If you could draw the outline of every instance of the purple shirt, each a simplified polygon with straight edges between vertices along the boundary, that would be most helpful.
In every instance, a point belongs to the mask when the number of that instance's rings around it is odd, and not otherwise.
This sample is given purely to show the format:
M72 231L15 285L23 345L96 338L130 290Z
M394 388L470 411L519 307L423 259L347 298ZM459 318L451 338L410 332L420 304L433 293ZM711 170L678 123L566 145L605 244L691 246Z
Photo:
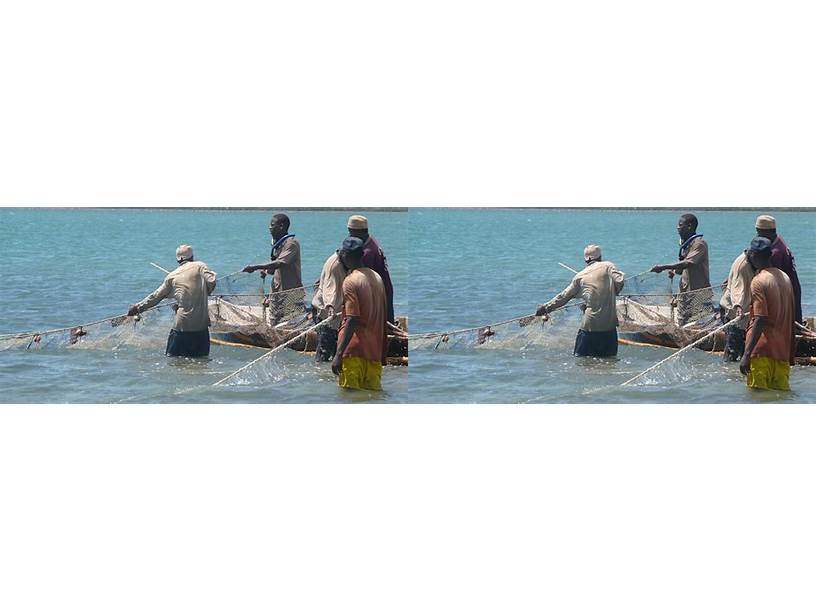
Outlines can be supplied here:
M387 301L387 315L388 321L394 322L393 293L393 288L385 256L379 244L373 236L369 235L363 246L363 255L362 262L363 266L371 269L378 273L383 282L385 289Z
M786 273L790 280L793 287L795 302L795 319L801 323L802 319L801 294L801 288L796 269L793 255L781 236L778 235L772 245L771 260L771 266L779 269Z

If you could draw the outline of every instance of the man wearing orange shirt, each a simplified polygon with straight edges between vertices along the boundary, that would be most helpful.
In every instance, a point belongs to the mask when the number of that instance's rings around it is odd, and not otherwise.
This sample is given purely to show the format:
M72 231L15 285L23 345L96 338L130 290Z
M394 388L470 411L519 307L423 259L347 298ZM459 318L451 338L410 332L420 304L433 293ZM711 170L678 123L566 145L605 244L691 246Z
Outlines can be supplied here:
M771 267L772 243L767 237L756 237L752 241L746 254L751 265L757 272L751 283L751 316L744 355L740 363L740 371L747 376L747 383L750 388L759 389L790 390L789 382L790 366L795 363L795 298L792 284L788 276L777 268Z
M381 277L374 271L363 266L364 241L356 237L348 237L337 253L343 264L349 271L343 283L343 297L342 318L336 355L332 363L332 371L339 376L339 386L349 389L382 390L381 383L382 365L386 362L387 340L386 332L387 310L386 291Z

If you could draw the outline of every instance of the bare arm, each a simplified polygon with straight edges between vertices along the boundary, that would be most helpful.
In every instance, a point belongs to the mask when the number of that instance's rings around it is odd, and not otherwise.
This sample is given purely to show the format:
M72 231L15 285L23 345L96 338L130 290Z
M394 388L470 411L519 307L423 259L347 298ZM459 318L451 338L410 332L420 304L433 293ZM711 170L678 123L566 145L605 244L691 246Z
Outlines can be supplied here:
M346 324L343 330L343 334L339 340L335 357L332 363L332 369L333 373L339 375L342 368L342 356L348 345L358 324L358 318L346 316Z
M765 326L766 317L760 316L754 316L753 323L749 336L747 339L744 353L740 365L740 370L742 374L747 374L750 369L751 354L756 345Z

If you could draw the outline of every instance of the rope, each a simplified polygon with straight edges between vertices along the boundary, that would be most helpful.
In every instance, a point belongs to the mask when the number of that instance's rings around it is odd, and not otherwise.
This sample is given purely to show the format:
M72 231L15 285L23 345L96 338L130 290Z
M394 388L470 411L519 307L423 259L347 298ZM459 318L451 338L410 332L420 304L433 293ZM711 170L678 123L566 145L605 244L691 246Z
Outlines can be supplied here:
M461 335L461 334L476 331L490 327L496 327L517 322L525 319L529 319L537 316L533 314L529 314L490 324L444 332L432 332L410 335L405 336L408 340L427 339L444 336ZM580 306L583 302L574 302L547 312L548 315L554 312L564 309L576 306Z
M305 330L301 333L282 344L270 350L254 360L218 381L212 384L212 386L218 386L242 372L246 370L255 364L284 348L301 338L310 332L315 330L327 324L340 314L336 314Z
M270 293L270 295L279 296L289 293L297 291L306 292L306 286L300 286L284 290ZM251 293L253 294L227 293L213 293L210 297L225 296L237 296L258 297L259 294ZM262 294L266 292L262 290Z
M708 291L713 293L718 289L713 286L707 286L699 289L686 291L681 293L675 293L672 291L668 293L622 293L617 297L656 297L669 298L667 297L676 298L682 296L692 296L697 293Z
M699 339L659 362L621 384L620 386L625 386L640 378L649 372L652 371L668 361L675 358L694 347L718 332L736 323L748 315L748 312L713 330Z
M4 335L0 335L0 340L17 339L22 339L31 336L37 335L42 336L69 331L82 327L89 327L109 322L118 319L127 318L127 314L113 316L83 324L79 324L61 328L57 328L38 332L22 332ZM170 303L162 303L148 310L153 310L165 307L170 305Z

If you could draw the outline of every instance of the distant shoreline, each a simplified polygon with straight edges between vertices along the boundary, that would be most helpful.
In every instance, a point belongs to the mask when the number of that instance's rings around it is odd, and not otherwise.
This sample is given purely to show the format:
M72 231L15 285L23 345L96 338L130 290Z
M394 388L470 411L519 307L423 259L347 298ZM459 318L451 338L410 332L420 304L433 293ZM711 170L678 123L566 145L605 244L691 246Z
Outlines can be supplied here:
M336 207L326 206L316 207L298 206L292 207L280 206L276 207L264 206L260 207L242 206L89 206L16 206L10 205L1 207L7 209L70 210L160 210L175 211L179 210L198 211L233 211L272 212L276 211L319 212L349 212L358 211L407 213L411 211L418 211L439 209L452 210L520 210L575 211L611 210L620 211L674 211L751 212L774 211L797 212L816 212L816 204L812 206L756 206L734 207L712 206L612 206L588 206L584 207L572 206L509 206L505 207L489 206L436 206L420 207L416 206L396 207L340 206Z
M403 207L311 207L256 207L238 206L234 207L224 206L109 206L81 206L74 205L70 206L10 206L6 208L53 210L169 210L232 211L310 211L330 212L334 211L343 212L364 210L374 212L407 212L409 208Z

